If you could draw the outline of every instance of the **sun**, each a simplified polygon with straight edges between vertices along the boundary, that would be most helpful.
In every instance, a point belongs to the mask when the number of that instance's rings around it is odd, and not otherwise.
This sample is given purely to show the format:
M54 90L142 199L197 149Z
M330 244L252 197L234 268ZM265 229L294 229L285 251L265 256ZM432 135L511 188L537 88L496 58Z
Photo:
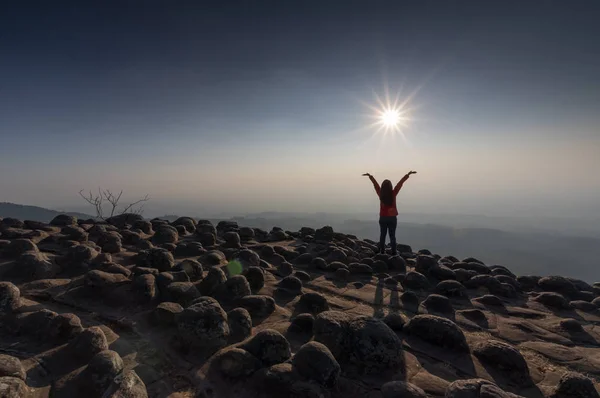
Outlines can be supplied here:
M399 111L395 109L387 109L380 113L381 114L380 119L381 117L381 122L385 127L390 128L397 128L400 123L401 119L401 116Z

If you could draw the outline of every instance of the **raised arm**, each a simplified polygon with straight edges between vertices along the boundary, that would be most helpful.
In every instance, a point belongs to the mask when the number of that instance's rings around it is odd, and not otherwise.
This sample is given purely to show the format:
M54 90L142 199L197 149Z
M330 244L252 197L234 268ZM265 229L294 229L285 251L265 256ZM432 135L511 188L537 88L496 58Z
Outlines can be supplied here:
M406 180L408 180L411 174L416 174L416 171L411 171L405 175L396 185L394 188L394 194L396 194L399 192L403 185Z
M379 196L380 192L380 185L372 175L368 173L366 173L362 175L364 176L368 176L371 181L378 196Z

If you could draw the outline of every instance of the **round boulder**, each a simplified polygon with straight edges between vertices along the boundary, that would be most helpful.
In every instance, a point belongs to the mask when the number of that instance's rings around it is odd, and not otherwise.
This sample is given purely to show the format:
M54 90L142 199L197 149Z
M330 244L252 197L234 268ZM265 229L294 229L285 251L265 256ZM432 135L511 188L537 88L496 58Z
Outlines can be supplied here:
M0 281L0 315L14 312L20 305L20 292L19 288L10 282Z
M252 320L249 312L244 308L235 308L227 313L228 322L230 331L230 341L234 343L239 342L244 340L251 335L252 327Z
M449 297L467 297L467 291L465 287L459 282L455 280L445 280L439 283L438 283L435 289L436 293Z
M0 354L0 377L13 377L18 378L24 381L26 380L26 374L21 363L19 359L15 357L3 354Z
M215 267L210 269L206 277L200 282L199 289L201 293L206 296L213 294L219 287L227 281L227 278L223 270Z
M270 329L266 329L261 331L240 346L240 348L244 349L260 360L264 367L270 366L287 361L291 356L291 349L289 343L285 337L275 330Z
M105 335L100 327L94 326L85 329L72 340L70 341L68 346L71 353L75 356L83 361L88 361L95 355L100 352L108 349L108 343Z
M177 325L179 333L183 340L190 345L208 349L213 352L227 345L227 341L229 336L229 328L227 320L227 315L220 305L213 300L205 300L192 305L184 310L177 319Z
M252 292L256 292L260 291L263 287L265 283L265 277L262 268L254 266L248 268L244 274L251 288Z
M172 302L162 302L155 308L152 314L154 321L158 324L170 326L176 325L177 321L177 317L183 312L183 308L180 304Z
M594 384L590 378L578 373L569 371L564 373L560 379L558 384L550 396L550 398L599 398L600 396L594 386Z
M340 373L340 366L328 348L324 345L316 341L312 341L303 345L294 356L292 359L292 364L299 374L308 379L316 381L319 384L327 388L331 388L337 383Z
M304 310L306 310L301 312L308 312L313 314L317 314L329 310L329 304L326 298L322 294L311 292L302 294L297 304L297 308Z
M81 375L81 380L84 384L85 388L91 390L90 392L94 395L101 396L110 385L115 377L123 371L124 367L123 360L117 352L109 350L105 350L96 354L92 359Z
M526 362L520 352L507 343L495 340L486 340L477 344L473 350L473 354L481 361L497 370L510 380L521 386L527 386L531 384L531 379L529 373L529 369Z
M420 388L410 383L401 381L392 381L386 383L382 385L381 390L382 398L428 398L427 394Z
M404 331L411 336L421 339L431 344L455 351L462 352L469 352L469 347L462 331L455 323L447 319L433 315L417 315L411 318L404 328Z

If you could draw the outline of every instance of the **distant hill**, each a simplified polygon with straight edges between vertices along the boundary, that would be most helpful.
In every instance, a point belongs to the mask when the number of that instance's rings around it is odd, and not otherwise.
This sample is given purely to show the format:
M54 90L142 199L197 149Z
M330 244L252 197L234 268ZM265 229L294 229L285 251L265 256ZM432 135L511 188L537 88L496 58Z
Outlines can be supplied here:
M74 216L80 219L85 219L96 218L93 216L88 214L76 212L61 212L40 207L10 203L6 202L0 202L0 218L5 218L10 217L22 220L30 220L44 222L50 222L55 217L60 214L66 214Z

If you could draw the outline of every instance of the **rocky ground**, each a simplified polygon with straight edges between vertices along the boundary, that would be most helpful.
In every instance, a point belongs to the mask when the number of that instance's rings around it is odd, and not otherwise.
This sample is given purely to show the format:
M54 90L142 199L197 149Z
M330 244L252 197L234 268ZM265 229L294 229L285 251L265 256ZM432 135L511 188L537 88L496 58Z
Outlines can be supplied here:
M158 220L147 221L136 215L121 215L100 223L61 215L48 224L4 218L0 223L0 396L5 397L353 397L370 398L415 397L484 398L522 397L599 398L600 364L600 285L558 276L517 276L506 267L483 264L475 258L459 259L399 245L400 256L375 253L375 242L337 233L327 227L316 230L304 228L297 232L245 228L228 221L217 225L184 217L170 223Z

